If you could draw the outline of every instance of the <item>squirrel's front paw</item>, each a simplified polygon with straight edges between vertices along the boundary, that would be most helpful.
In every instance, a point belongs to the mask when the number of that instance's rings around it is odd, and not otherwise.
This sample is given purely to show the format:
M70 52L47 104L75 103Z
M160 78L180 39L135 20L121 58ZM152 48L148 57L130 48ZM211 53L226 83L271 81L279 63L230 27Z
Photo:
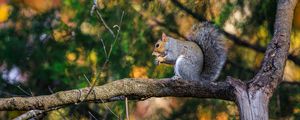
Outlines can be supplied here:
M165 57L159 56L157 57L157 61L162 62L164 62L166 58L167 57L163 56Z
M178 80L182 79L182 77L177 75L174 76L170 79L174 80Z
M155 60L155 64L158 65L159 65L163 62L161 61L160 61L157 57Z
M155 64L158 65L165 62L166 57L158 56L155 60Z

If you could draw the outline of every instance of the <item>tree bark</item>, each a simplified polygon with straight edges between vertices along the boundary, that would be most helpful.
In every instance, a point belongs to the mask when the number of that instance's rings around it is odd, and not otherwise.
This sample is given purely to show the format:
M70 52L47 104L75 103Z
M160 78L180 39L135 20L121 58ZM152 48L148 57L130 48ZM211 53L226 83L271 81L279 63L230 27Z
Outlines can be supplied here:
M242 120L269 120L268 112L268 108L269 100L280 82L282 81L285 64L287 59L289 46L290 42L290 35L292 26L292 22L294 13L294 9L297 3L297 0L279 0L277 6L276 18L274 26L274 35L266 51L262 66L260 70L253 79L248 82L249 83L244 83L238 80L233 80L232 82L235 87L236 103L238 105L240 116Z
M269 100L267 96L261 91L255 91L255 93L254 94L250 94L253 92L248 91L247 85L243 82L239 80L235 79L234 79L230 81L232 85L235 86L235 90L234 93L236 98L235 100L236 104L238 107L240 115L240 118L243 120L268 120L268 108Z
M46 110L62 106L73 104L78 104L82 102L107 102L119 100L123 100L124 96L128 97L132 100L139 100L146 99L150 97L165 97L167 96L182 97L212 98L228 100L232 101L234 99L233 88L228 82L218 82L196 81L181 80L163 79L129 79L118 80L101 86L95 86L92 90L92 92L89 92L91 88L89 87L76 90L63 91L55 93L50 95L46 95L30 97L20 97L4 98L0 98L0 110L36 110L34 109L42 110Z

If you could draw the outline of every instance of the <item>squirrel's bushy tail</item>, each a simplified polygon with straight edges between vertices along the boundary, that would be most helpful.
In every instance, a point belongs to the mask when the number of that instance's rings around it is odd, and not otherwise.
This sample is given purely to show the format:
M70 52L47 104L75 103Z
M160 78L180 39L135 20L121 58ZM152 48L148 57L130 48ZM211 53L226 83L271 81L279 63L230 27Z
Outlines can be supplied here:
M217 79L226 60L227 56L227 50L225 46L225 38L214 25L207 22L203 22L193 26L191 34L189 37L189 40L196 42L201 48L203 52L204 56L204 65L201 73L200 74L201 79L206 80L213 81Z

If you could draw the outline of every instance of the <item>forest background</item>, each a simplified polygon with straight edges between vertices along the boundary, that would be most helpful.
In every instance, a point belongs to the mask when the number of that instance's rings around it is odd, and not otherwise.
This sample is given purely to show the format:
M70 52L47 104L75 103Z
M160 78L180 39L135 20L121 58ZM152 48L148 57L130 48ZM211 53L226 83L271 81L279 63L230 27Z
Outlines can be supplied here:
M172 66L154 64L154 58L151 54L155 42L160 38L162 31L174 37L184 40L188 36L190 28L200 21L211 21L223 31L228 39L229 54L220 79L231 76L246 80L251 78L259 69L263 57L263 53L273 34L273 26L275 18L276 2L269 0L246 1L238 0L196 0L192 1L186 0L157 0L151 1L133 0L129 1L121 0L96 0L97 10L93 10L94 1L76 0L0 0L0 92L0 98L16 96L33 96L49 94L64 90L77 89L89 86L91 84L102 85L108 82L124 78L164 78L173 76ZM200 119L238 119L238 111L234 103L222 100L166 97L168 98L153 98L143 101L129 101L129 116L134 119ZM289 55L284 74L284 81L279 87L270 102L270 119L300 119L300 7L299 2L295 10ZM109 103L81 103L77 105L73 105L48 112L44 117L50 119L88 119L94 117L101 119L110 119L125 118L125 105L123 101ZM0 111L0 118L15 118L26 111Z

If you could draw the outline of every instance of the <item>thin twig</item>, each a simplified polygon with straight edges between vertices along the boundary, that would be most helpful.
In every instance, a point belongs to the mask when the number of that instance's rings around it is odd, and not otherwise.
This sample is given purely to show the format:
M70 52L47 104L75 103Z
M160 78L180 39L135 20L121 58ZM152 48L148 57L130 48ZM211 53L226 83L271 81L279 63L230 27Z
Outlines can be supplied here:
M118 30L117 35L114 40L114 41L111 45L109 52L106 56L107 56L106 60L102 67L103 70L104 67L108 62L113 48L116 43L117 39L118 40L121 28L120 26L121 26L123 19L124 15L124 11L123 10L120 22L118 27L119 29L118 28L117 32ZM95 81L91 87L91 88L88 93L82 101L84 101L86 99L93 89L96 83L96 81ZM99 75L97 75L97 76L96 80L97 80ZM99 74L102 72L100 70ZM95 10L98 12L98 9ZM104 19L103 22L105 23ZM114 28L116 26L115 24ZM106 53L106 48L105 51Z
M118 115L113 112L109 107L110 106L106 106L108 105L101 99L100 99L102 103L103 103L106 108L107 109L115 116L119 119L120 119Z
M106 59L107 58L108 58L107 50L106 49L103 39L101 38L100 40L102 44L104 51Z
M88 93L82 101L81 99L81 102L86 100L87 98L93 90L94 86L95 88L96 82L95 80L92 84L92 86L90 83L91 87L92 88L90 88ZM86 79L88 80L87 77ZM97 79L96 78L96 80L97 80Z
M121 28L121 26L123 19L124 15L124 11L123 10L120 22L118 26L119 29L118 30L117 35L112 45L111 46L110 50L108 54L108 59L110 57L113 47L118 39Z
M115 38L115 34L114 33L111 29L106 23L102 17L101 13L100 13L98 8L96 6L95 9L98 16L104 25L106 29L108 29L112 36Z
M85 78L89 85L91 85L91 83L88 78L87 78L85 74L83 74Z
M95 9L98 16L104 25L106 29L108 29L110 33L111 33L114 38L113 44L112 42L110 49L108 54L104 43L104 42L102 38L100 39L103 47L106 59L103 65L102 66L101 71L98 73L100 74L102 70L103 70L106 65L107 64L108 64L111 53L113 48L116 43L117 39L118 40L121 28L120 26L121 26L123 20L124 12L123 10L121 18L119 25L114 25L113 28L118 28L116 37L114 33L109 27L108 27L106 23L102 17L101 13L99 11L99 9L98 9L96 4L94 0L94 4L91 12L92 13ZM84 75L85 79L88 81L90 88L87 95L85 97L81 102L86 100L89 95L95 86L96 85L96 81L94 81L91 86L91 84L88 78ZM105 104L106 109L107 109L119 119L119 117ZM97 76L96 80L98 80L99 75L98 75ZM103 103L105 102L101 99L101 100Z
M22 91L24 93L29 96L33 96L20 87L20 85L17 85L19 86L15 86Z
M31 110L13 119L14 120L25 120L33 118L38 116L44 113L45 110Z
M126 115L126 119L129 120L130 120L129 117L129 110L128 103L128 99L129 98L125 97L125 101Z
M53 94L54 93L52 89L51 90L50 86L48 86L48 90L51 91L49 92Z
M38 117L44 113L49 112L55 110L57 110L63 107L61 106L59 107L57 107L46 110L31 110L13 119L14 120L24 120L33 119L37 117ZM64 120L65 120L65 117L62 116Z
M93 119L98 120L89 110L88 112L90 116L92 116Z

